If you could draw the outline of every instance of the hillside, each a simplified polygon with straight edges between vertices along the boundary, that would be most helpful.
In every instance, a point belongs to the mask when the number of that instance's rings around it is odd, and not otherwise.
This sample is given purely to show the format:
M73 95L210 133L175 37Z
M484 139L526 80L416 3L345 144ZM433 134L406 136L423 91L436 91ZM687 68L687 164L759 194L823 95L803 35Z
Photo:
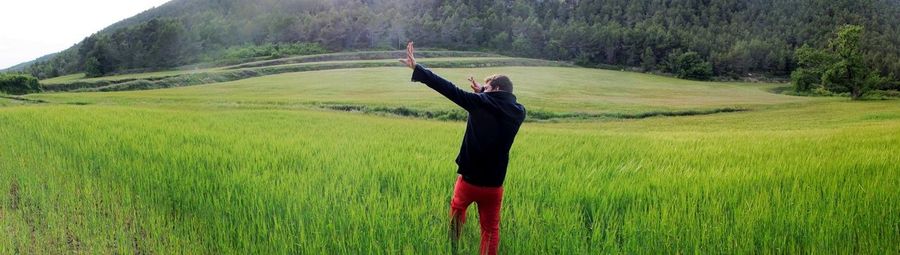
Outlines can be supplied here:
M0 72L18 72L23 71L28 68L33 64L35 63L39 63L51 60L52 59L56 56L56 53L52 53L38 58L34 60L18 64L14 66L9 67L5 69L0 70Z
M300 0L175 0L110 26L50 60L33 65L27 70L37 77L46 78L92 70L101 75L134 69L158 70L183 65L226 58L229 52L250 45L307 43L309 52L363 49L397 49L409 38L424 46L460 50L486 50L513 56L573 61L584 66L628 66L645 70L670 71L669 61L685 52L696 52L711 65L713 74L725 76L769 75L784 76L796 67L793 50L805 44L821 48L840 24L859 24L865 26L867 33L863 42L868 64L886 75L900 76L900 0L838 1L806 0L713 1L574 1L382 0L346 0L324 1Z

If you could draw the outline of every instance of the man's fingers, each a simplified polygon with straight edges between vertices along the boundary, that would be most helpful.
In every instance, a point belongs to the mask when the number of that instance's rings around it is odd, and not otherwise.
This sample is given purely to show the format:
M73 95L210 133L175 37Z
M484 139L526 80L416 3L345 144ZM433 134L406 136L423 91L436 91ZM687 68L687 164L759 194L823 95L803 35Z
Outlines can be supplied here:
M409 67L413 68L413 63L415 62L414 57L414 53L413 42L409 41L407 45L407 54L406 59L401 59L400 61Z
M407 54L408 56L412 56L413 54L412 47L413 49L413 43L411 40L409 43L408 41L407 48Z

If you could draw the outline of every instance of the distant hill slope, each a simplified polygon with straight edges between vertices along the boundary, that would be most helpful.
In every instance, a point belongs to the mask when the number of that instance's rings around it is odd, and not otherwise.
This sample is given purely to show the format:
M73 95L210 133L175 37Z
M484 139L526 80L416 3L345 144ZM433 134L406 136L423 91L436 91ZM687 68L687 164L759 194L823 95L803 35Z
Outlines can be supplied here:
M898 80L900 69L900 0L841 0L677 1L643 0L638 1L424 0L175 0L112 25L53 58L30 66L26 70L41 78L80 72L103 74L132 69L160 69L223 58L229 50L246 45L305 43L316 53L315 47L323 47L330 52L352 49L399 49L409 38L424 46L460 50L476 50L491 51L513 56L574 61L582 65L608 65L667 71L674 56L691 51L696 52L711 64L716 75L742 76L759 73L784 76L797 67L792 51L805 44L822 48L838 26L845 24L861 24L867 30L863 44L871 66Z
M0 69L0 72L14 72L23 71L30 66L35 63L47 61L53 58L58 53L52 53L38 58L34 60L18 64L14 66L4 69Z

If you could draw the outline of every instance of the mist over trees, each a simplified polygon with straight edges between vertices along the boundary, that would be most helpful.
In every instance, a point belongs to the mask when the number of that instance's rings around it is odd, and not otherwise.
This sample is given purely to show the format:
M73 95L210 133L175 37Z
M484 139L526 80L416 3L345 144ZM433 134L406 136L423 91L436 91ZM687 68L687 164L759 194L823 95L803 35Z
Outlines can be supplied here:
M728 0L614 0L604 1L566 0L296 0L176 0L113 25L49 60L32 65L27 71L36 77L45 78L84 71L93 76L134 69L161 69L199 62L214 61L228 57L227 52L248 45L290 45L296 43L316 44L330 51L369 49L401 49L410 38L422 46L458 50L481 50L516 56L573 61L580 65L630 67L651 71L670 72L685 78L704 79L710 76L788 75L799 66L794 52L804 44L817 49L825 47L837 29L846 24L864 25L866 33L859 43L865 66L894 80L900 79L900 0L768 0L750 1Z

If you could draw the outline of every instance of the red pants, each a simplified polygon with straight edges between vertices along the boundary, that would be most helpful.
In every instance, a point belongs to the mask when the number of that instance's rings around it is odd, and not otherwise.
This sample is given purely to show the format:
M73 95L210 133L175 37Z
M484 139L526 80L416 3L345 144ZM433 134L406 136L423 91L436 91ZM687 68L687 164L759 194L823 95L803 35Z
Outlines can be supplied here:
M482 187L473 185L465 182L460 175L456 183L452 200L450 213L451 221L451 239L454 251L456 254L456 245L463 225L465 221L466 211L469 205L473 202L477 203L481 230L481 243L480 254L497 254L500 237L499 229L501 206L503 194L503 187Z

